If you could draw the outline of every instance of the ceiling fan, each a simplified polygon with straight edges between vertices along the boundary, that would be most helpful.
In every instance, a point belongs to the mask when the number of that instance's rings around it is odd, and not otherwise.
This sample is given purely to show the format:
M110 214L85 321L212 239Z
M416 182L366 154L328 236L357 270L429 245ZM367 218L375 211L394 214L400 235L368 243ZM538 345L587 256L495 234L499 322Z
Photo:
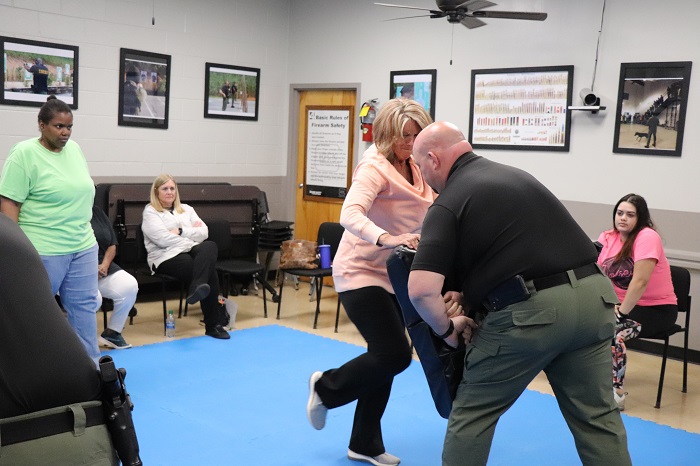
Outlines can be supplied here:
M487 10L483 12L483 9L497 5L489 0L436 0L438 10L410 6L380 3L375 3L375 5L389 7L409 9L426 11L430 14L395 19L404 19L418 17L443 18L447 18L449 23L459 23L470 29L478 28L487 24L479 18L488 18L511 19L543 21L547 18L547 13L535 12L499 11Z

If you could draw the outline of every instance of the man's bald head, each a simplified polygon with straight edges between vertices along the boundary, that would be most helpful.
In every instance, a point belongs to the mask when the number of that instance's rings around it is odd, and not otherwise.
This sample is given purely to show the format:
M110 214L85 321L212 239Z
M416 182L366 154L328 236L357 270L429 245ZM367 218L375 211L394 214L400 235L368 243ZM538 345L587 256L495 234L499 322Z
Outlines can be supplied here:
M438 192L444 188L450 169L456 160L463 154L472 151L472 147L457 126L445 121L439 121L431 124L424 128L416 138L413 149L414 158L419 166L426 180L431 187Z
M457 126L449 122L443 121L439 121L431 124L421 131L413 146L419 146L419 151L424 144L428 148L424 151L438 150L443 151L462 141L469 145L469 152L471 147L462 133Z

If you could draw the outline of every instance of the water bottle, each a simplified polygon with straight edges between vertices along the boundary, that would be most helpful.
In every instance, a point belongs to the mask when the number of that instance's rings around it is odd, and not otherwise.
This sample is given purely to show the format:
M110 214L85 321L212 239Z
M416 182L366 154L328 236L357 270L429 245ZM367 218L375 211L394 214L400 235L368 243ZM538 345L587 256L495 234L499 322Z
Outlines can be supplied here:
M173 310L169 310L168 313L166 321L166 338L174 338L175 336L175 320Z

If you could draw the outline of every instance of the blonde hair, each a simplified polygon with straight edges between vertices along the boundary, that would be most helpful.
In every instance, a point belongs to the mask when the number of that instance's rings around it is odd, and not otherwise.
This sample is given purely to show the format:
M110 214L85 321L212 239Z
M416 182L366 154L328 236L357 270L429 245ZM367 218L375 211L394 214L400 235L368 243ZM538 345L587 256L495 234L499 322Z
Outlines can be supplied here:
M373 139L379 153L383 154L389 162L393 163L397 159L393 150L393 145L403 137L403 131L406 124L412 120L419 126L421 130L432 123L432 119L426 110L416 101L404 98L396 98L388 101L384 104L378 113L373 125Z
M179 213L185 212L180 203L179 191L177 187L177 183L172 175L166 174L161 174L153 182L150 194L150 202L154 209L162 213L165 209L162 205L158 196L158 191L161 186L169 181L173 181L175 184L175 199L172 207Z

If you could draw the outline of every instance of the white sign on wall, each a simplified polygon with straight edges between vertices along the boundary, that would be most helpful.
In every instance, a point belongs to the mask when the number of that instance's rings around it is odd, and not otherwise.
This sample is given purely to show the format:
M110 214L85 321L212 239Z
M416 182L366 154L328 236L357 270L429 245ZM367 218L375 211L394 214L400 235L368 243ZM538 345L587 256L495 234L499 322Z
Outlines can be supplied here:
M344 199L349 183L350 140L352 128L351 111L348 107L332 108L317 108L307 107L306 132L305 173L304 197L324 197L338 199Z

